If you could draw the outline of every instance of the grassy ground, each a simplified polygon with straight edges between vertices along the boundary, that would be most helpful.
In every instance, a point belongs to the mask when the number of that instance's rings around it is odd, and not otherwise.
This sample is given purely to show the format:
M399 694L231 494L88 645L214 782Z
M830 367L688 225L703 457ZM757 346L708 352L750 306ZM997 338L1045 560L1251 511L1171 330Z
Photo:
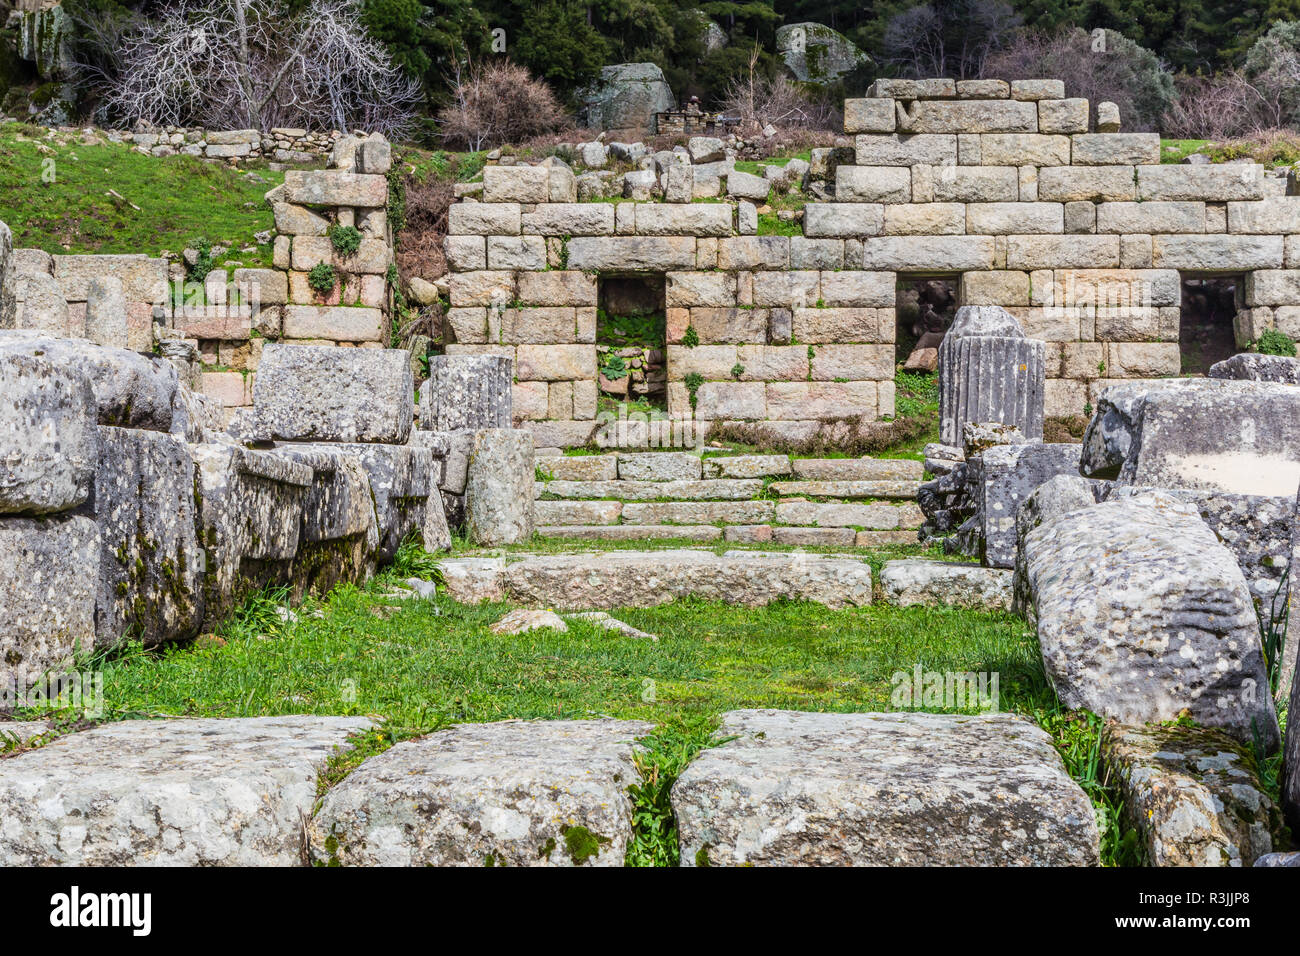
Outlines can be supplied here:
M155 157L142 155L129 146L95 138L84 143L75 133L49 138L44 131L23 124L0 125L0 219L12 227L15 247L38 248L51 253L179 253L201 236L232 249L221 261L238 261L250 266L271 264L271 245L256 243L255 234L273 228L273 216L263 194L284 180L282 173L254 167L239 170L187 156ZM257 246L257 253L239 253L243 246Z
M679 771L712 740L720 713L735 708L769 707L826 712L888 711L897 674L913 670L998 673L1001 709L1027 714L1051 732L1072 775L1087 788L1105 821L1107 863L1134 862L1134 843L1118 825L1118 803L1098 779L1096 742L1101 724L1089 715L1063 714L1045 678L1034 635L1023 620L1009 614L944 608L867 607L835 611L815 604L784 602L756 610L689 600L658 608L617 610L618 619L658 636L658 641L629 639L574 620L568 633L538 632L515 636L496 636L487 628L512 607L507 602L465 607L440 596L432 603L389 594L405 575L432 573L431 557L407 545L395 566L362 588L344 585L322 600L309 600L285 621L282 592L254 596L216 632L188 647L154 653L135 646L86 664L104 670L106 720L175 716L237 717L286 714L369 715L384 719L383 728L357 737L354 751L334 758L322 779L323 790L365 759L399 741L457 722L527 719L637 718L657 724L637 759L643 779L631 789L636 816L629 865L676 865L676 834L668 794ZM871 555L874 566L900 552Z

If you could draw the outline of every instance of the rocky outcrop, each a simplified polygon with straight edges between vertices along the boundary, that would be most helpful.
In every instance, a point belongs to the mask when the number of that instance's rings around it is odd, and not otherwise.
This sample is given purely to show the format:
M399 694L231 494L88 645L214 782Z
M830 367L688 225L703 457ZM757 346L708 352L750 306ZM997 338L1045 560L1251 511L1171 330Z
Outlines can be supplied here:
M580 98L586 105L586 127L594 129L645 129L654 132L655 114L673 109L677 103L660 67L653 63L624 63L603 67L596 83L581 94Z
M1006 715L962 716L923 714L825 714L743 709L724 714L718 736L733 739L702 752L681 774L671 790L683 865L1016 865L1097 865L1098 832L1092 806L1078 785L1069 778L1047 734L1025 719Z
M798 81L820 85L830 85L860 66L870 63L871 59L844 35L825 25L813 21L779 26L776 32L776 50Z

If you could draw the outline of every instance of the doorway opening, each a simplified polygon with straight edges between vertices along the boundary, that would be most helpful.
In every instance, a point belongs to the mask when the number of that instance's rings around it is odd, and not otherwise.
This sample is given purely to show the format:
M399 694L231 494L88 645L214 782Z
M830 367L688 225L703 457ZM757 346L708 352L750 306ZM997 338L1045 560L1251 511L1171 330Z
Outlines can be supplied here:
M598 276L598 300L596 342L601 410L615 410L619 404L627 404L630 410L667 411L665 276L661 274L612 274Z
M958 276L905 276L899 275L896 291L895 342L896 363L900 363L905 371L917 373L935 372L938 366L938 348L955 315L958 305Z
M1183 275L1182 280L1179 337L1182 375L1206 375L1211 366L1230 357L1238 351L1233 324L1237 313L1242 307L1243 276L1195 276Z

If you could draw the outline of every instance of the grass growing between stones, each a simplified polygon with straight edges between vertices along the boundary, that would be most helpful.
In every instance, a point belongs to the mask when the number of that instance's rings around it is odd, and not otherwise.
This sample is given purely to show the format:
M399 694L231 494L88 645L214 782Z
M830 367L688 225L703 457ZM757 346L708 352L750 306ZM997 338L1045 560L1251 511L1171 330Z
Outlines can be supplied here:
M105 719L176 716L237 717L292 714L367 715L383 719L383 727L357 736L354 750L334 756L322 774L321 793L391 744L455 723L512 719L636 718L656 723L636 758L642 779L631 788L635 834L626 857L630 866L676 865L678 840L668 795L679 773L713 738L721 712L762 707L825 712L889 711L897 674L914 671L997 672L1002 709L1028 714L1053 734L1064 760L1109 823L1103 846L1124 849L1116 801L1097 778L1090 724L1061 713L1043 673L1035 637L1024 621L1009 614L945 608L875 606L841 611L801 602L781 602L758 610L696 600L614 612L619 620L658 636L657 641L631 639L574 619L567 633L540 631L513 636L494 635L488 628L513 606L504 602L466 606L440 596L432 602L393 596L391 589L410 573L432 576L435 558L405 547L398 565L364 587L343 586L288 613L283 590L255 594L213 635L189 647L153 652L134 645L91 663L104 672ZM1128 862L1122 853L1104 849L1106 863Z
M254 180L243 170L186 156L155 157L138 154L132 147L95 138L84 143L68 136L49 137L44 130L18 124L0 125L0 220L10 224L16 248L38 248L51 253L144 253L155 256L164 249L178 254L202 235L235 249L256 244L254 234L274 228L272 211L262 196L283 180L283 174L259 167ZM270 265L271 246L259 246L258 255L231 253L247 266Z

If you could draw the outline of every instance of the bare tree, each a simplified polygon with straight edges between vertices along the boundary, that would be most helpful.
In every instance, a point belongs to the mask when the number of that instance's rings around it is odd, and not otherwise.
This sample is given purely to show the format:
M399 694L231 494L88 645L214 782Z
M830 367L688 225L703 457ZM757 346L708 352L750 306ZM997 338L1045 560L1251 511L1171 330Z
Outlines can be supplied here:
M890 19L881 42L887 58L902 75L916 77L951 77L963 79L981 76L986 60L1012 40L1022 21L1011 6L1001 0L933 0L910 8Z
M526 68L502 59L484 62L456 63L448 80L452 96L451 102L438 113L443 137L449 146L459 146L475 151L509 143L518 144L523 140L565 127L571 121L546 81L532 76Z
M360 21L357 0L316 0L294 15L275 0L179 0L123 39L120 82L110 96L110 105L126 117L163 125L197 124L213 128L361 128L397 134L409 123L420 97L418 85L393 65L382 45L368 36Z
M729 83L721 102L727 114L738 119L741 133L752 136L769 124L780 129L801 129L826 130L842 128L842 118L829 98L807 93L783 73L772 77L760 72L758 64L761 49L756 46L750 56L747 74Z

